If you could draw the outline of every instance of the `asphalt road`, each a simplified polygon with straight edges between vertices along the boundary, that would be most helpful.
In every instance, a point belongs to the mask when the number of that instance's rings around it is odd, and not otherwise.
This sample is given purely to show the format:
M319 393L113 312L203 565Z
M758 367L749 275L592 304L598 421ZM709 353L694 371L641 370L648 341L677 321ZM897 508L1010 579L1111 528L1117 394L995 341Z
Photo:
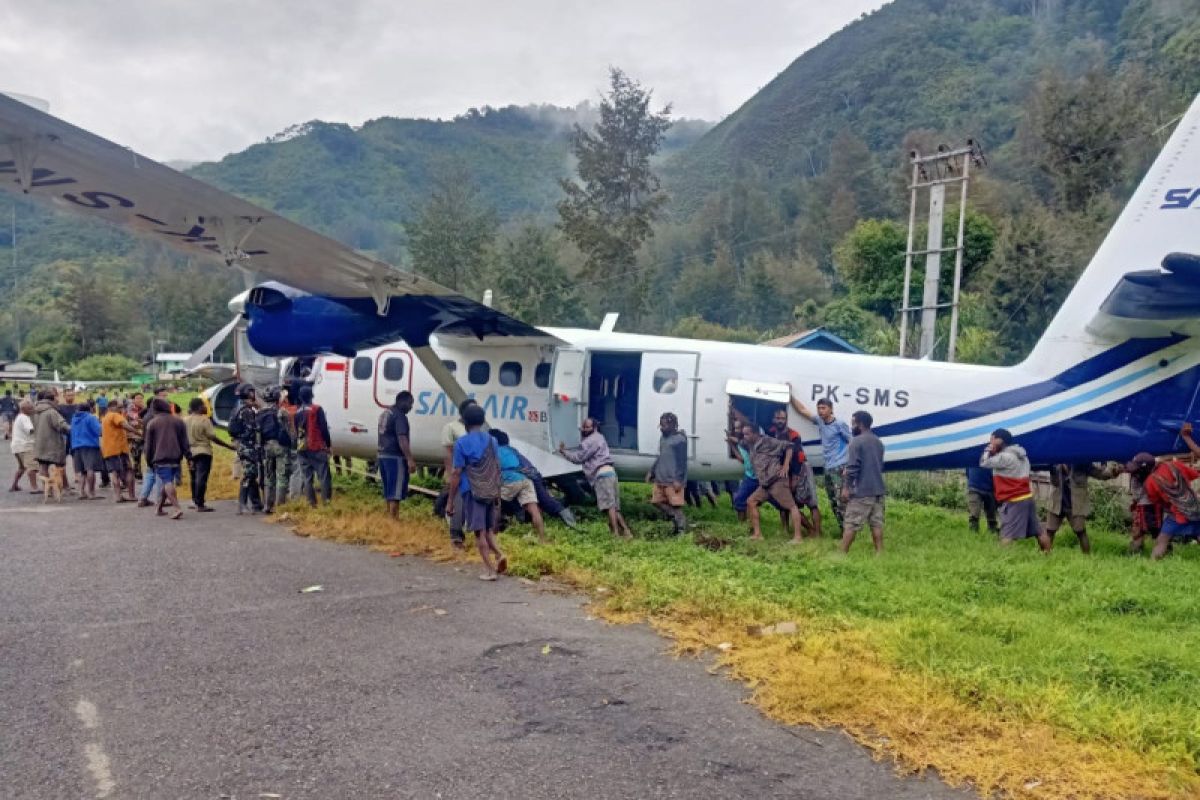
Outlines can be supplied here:
M588 619L579 596L540 591L513 579L484 585L475 571L294 537L281 528L234 515L231 503L217 503L218 512L173 522L129 506L70 498L59 506L6 491L14 468L5 442L0 461L0 792L5 798L644 798L966 798L935 780L900 779L840 733L787 728L768 721L745 703L742 687L707 672L705 663L666 656L666 643L643 626L614 626ZM307 594L299 590L316 583L325 591Z

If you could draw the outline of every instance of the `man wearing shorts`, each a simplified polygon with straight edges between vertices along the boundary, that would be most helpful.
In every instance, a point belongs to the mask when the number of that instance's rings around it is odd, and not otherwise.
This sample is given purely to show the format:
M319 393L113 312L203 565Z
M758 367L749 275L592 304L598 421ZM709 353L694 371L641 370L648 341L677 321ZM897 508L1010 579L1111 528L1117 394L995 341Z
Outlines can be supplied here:
M788 441L792 444L792 455L788 463L788 474L789 486L797 505L801 510L801 518L813 537L818 536L820 531L820 515L814 477L803 448L801 436L798 431L789 427L787 407L780 407L773 412L772 424L766 431L767 435L777 439ZM808 509L811 516L811 523L805 519L803 513L803 509ZM785 513L781 511L781 521L786 525Z
M794 542L802 541L803 525L799 509L795 502L788 481L788 470L787 463L791 456L792 446L790 442L764 436L752 425L743 425L743 437L759 486L747 500L747 508L752 528L751 539L762 540L759 506L769 500L789 514Z
M100 440L102 433L100 421L94 414L90 403L85 402L79 404L71 421L71 431L70 435L75 472L78 478L80 500L97 499L96 490L96 477L103 469L100 447Z
M559 443L558 452L569 461L582 466L584 474L592 487L600 510L607 513L611 534L632 539L632 534L620 510L619 486L611 455L606 441L599 431L595 420L589 417L582 422L580 429L581 441L578 447L567 449L564 442Z
M1110 480L1120 474L1120 468L1115 465L1103 466L1093 463L1054 465L1050 471L1051 495L1047 510L1046 533L1053 542L1058 529L1067 521L1076 536L1082 552L1088 555L1091 551L1090 540L1086 531L1086 521L1091 512L1089 477L1099 480Z
M686 518L682 510L685 503L684 491L687 480L687 462L688 444L686 434L679 430L677 416L668 412L661 415L659 425L661 434L659 454L647 475L647 481L653 484L651 503L673 521L674 534L678 535L686 529Z
M1200 472L1189 465L1179 461L1165 461L1154 468L1144 482L1147 496L1162 515L1161 529L1155 541L1151 557L1157 561L1169 552L1172 541L1200 537L1200 501L1190 484L1200 478Z
M499 502L502 483L497 442L483 428L485 417L483 409L476 403L461 411L466 433L455 441L446 513L453 516L456 505L461 504L464 530L475 533L477 546L485 571L479 576L481 580L493 581L507 570L507 559L500 550L496 541Z
M32 419L33 403L27 399L23 399L18 407L19 412L13 423L12 429L11 450L17 463L17 470L9 491L20 491L20 480L23 474L28 474L29 489L36 492L38 468L34 456L34 427Z
M165 505L175 506L170 515L174 521L184 516L175 490L181 479L181 463L192 458L186 425L183 420L172 413L170 401L156 397L152 402L154 417L145 429L144 451L147 461L161 487L161 494L157 504L156 513L161 516L166 514Z
M791 396L791 404L798 414L813 423L817 428L821 441L823 457L824 487L840 527L844 528L844 505L842 487L844 480L844 469L848 455L848 447L852 437L852 432L845 422L837 419L834 415L832 401L826 397L817 401L815 414L795 397Z
M993 432L988 445L980 458L980 466L992 470L996 501L1000 504L1000 543L1006 546L1025 538L1036 538L1043 553L1049 553L1053 543L1040 525L1030 479L1030 463L1022 446L1013 443L1011 432L1002 428Z
M114 491L114 502L129 502L135 500L135 477L131 461L131 448L129 439L134 429L127 420L122 403L111 402L101 424L101 438L100 443L101 455L105 462L106 469L111 477ZM139 437L142 430L138 430Z
M544 522L539 505L538 493L532 479L525 474L520 454L511 446L509 437L503 430L491 429L490 434L498 444L502 484L500 494L501 503L515 503L523 509L537 534L539 542L546 543Z
M886 492L883 475L884 445L872 430L873 418L867 411L859 410L852 415L851 421L853 437L848 448L842 493L845 506L844 527L840 550L846 554L860 529L869 525L876 554L881 553L883 548L884 501Z
M411 452L409 423L407 415L414 403L413 395L407 391L402 391L397 394L393 405L382 412L379 419L377 439L378 445L377 458L381 487L389 515L394 519L398 519L400 502L408 496L409 479L416 466Z
M444 449L444 475L450 475L453 470L453 454L456 441L466 434L466 427L462 417L468 407L477 404L474 399L468 398L459 407L459 418L446 423L442 431L441 443ZM462 504L446 504L446 514L452 546L458 549L464 548L465 536L463 531ZM439 503L443 502L443 498L439 497ZM486 422L483 429L487 430ZM448 493L444 499L448 500Z

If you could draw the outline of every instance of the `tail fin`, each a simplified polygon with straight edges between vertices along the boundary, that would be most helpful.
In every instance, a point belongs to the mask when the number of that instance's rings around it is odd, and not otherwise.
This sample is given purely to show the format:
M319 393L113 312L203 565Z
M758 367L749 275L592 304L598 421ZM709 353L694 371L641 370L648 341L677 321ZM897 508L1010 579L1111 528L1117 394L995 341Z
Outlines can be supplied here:
M1110 317L1102 330L1092 323L1128 273L1147 270L1155 271L1170 253L1200 254L1200 96L1196 97L1178 125L1024 365L1046 374L1055 374L1125 339L1143 336L1134 324L1124 326L1128 313L1114 325ZM1172 276L1170 291L1177 293L1182 289L1197 300L1190 306L1200 312L1200 275L1180 275Z

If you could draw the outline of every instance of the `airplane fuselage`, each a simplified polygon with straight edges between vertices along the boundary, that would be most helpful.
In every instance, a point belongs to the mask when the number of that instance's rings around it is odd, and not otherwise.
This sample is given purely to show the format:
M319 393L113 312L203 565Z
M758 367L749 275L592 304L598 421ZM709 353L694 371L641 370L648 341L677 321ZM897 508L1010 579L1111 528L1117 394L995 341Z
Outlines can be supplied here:
M822 397L833 401L836 417L847 421L856 409L869 411L885 444L889 469L961 467L975 463L993 428L1010 427L1038 464L1127 459L1140 450L1166 452L1181 448L1175 432L1193 407L1200 373L1200 351L1187 336L1129 340L1054 375L1039 374L1025 366L1001 368L573 329L546 329L568 346L481 344L457 338L435 342L433 347L469 394L483 404L490 426L504 429L548 475L571 470L553 454L559 442L578 443L578 424L583 415L597 418L622 476L641 477L658 453L658 416L670 410L690 439L690 476L707 479L732 479L743 469L725 440L731 402L763 424L791 393L813 411ZM424 464L442 464L444 424L457 417L457 408L403 342L345 357L321 356L314 365L314 399L327 410L336 453L369 459L375 454L378 416L401 389L411 391L416 399L410 417L414 454ZM789 407L789 424L801 434L810 462L820 469L824 462L817 427Z

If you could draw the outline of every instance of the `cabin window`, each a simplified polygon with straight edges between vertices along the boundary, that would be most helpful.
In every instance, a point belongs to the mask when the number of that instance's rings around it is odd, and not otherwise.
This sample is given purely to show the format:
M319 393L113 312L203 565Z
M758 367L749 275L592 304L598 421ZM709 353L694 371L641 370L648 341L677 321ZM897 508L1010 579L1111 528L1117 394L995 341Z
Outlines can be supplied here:
M457 369L457 365L456 361L452 360L443 360L442 363L443 365L452 375L456 373Z
M653 376L653 381L652 385L655 392L663 394L674 394L678 387L678 373L675 369L662 368L656 370Z
M478 360L471 363L468 370L468 381L474 385L482 385L488 383L490 376L490 366L489 362L482 360Z
M551 374L552 364L548 363L539 363L535 369L534 382L536 387L544 389L549 387Z
M389 357L383 363L382 373L385 380L393 382L401 381L404 377L405 369L405 364L403 359L396 357Z
M371 378L373 369L373 362L371 358L366 356L359 356L354 359L352 366L352 375L355 380L368 380Z
M502 386L511 387L518 386L521 382L523 370L522 365L517 362L510 361L501 364L498 371L499 382Z

